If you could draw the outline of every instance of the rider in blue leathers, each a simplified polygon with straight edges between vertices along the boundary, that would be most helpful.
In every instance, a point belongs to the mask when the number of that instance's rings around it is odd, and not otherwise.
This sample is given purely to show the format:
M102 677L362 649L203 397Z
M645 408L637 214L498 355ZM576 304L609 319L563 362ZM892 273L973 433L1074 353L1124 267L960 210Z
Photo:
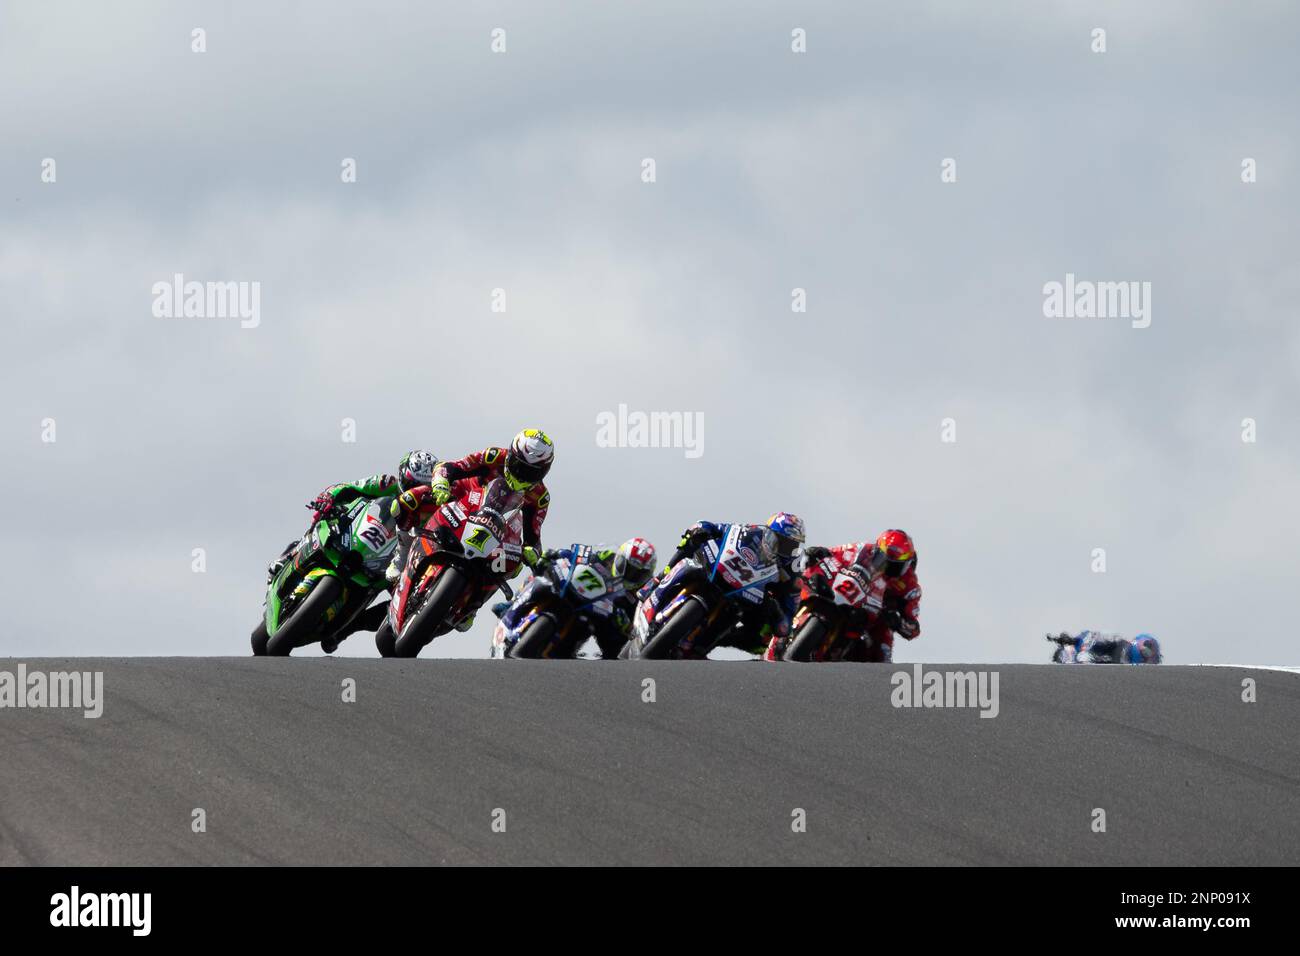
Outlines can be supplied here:
M616 659L628 640L632 617L636 607L636 593L652 575L656 556L654 546L644 538L634 537L626 541L616 549L605 548L599 545L589 548L591 559L605 566L617 587L612 611L606 618L594 617L590 619L595 640L603 659ZM534 575L543 573L548 565L559 559L576 561L578 544L571 548L549 549L542 553L533 569ZM493 613L506 620L510 627L517 627L519 612L511 610L520 607L515 601L502 601L492 607Z
M1159 664L1162 660L1160 645L1156 638L1149 634L1140 634L1131 640L1114 633L1086 630L1076 635L1063 632L1057 635L1048 635L1048 639L1059 646L1053 657L1054 662L1113 664Z
M798 602L801 549L806 537L804 522L794 514L779 512L771 517L766 525L751 525L744 528L772 533L775 544L775 558L779 573L777 579L768 585L761 605L747 605L744 610L741 627L735 628L718 642L718 646L734 647L756 654L763 654L771 635L787 637ZM692 555L706 540L720 541L727 525L700 520L684 532L677 549L659 574L649 580L637 596L642 601L652 593L671 568L684 558Z

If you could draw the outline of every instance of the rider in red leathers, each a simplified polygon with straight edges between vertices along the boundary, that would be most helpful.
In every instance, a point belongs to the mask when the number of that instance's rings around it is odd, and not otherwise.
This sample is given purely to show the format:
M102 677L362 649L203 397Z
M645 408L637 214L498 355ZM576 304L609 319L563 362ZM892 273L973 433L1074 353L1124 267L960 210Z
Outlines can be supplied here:
M394 501L391 510L408 543L399 548L390 567L390 577L394 580L406 562L411 530L426 522L437 509L469 487L467 479L478 478L486 482L501 476L511 490L524 495L520 510L523 521L523 564L533 568L541 558L541 530L551 500L543 480L553 462L554 446L548 435L538 429L525 429L517 434L508 449L493 446L460 459L442 462L435 468L431 483L402 492ZM457 630L466 631L472 626L475 616L472 612L457 625Z
M863 549L881 552L884 557L885 594L883 611L866 632L867 641L862 642L862 651L853 659L863 662L884 663L891 662L895 633L911 641L920 635L919 606L922 591L916 573L916 550L911 538L902 530L890 529L881 534L874 543L869 541L849 543L831 548L809 547L805 549L806 562L819 561L830 555L842 564L852 564ZM780 660L786 644L785 639L773 638L764 657L768 660Z
M487 481L499 476L503 477L511 489L524 495L521 508L526 565L532 566L540 552L541 530L549 508L550 496L543 480L553 461L554 445L543 431L526 428L516 436L509 448L491 447L456 460L443 461L435 470L430 484L399 496L392 513L405 525L418 523L453 497L452 483L477 476Z

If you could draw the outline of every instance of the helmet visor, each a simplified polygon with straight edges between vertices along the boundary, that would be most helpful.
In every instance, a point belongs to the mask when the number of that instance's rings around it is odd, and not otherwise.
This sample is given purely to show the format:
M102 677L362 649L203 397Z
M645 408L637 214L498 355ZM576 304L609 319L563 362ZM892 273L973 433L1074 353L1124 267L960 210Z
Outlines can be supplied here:
M525 487L533 485L542 480L549 469L549 464L532 464L525 461L511 452L507 457L505 465L505 473L512 486L518 490L522 490L520 486Z
M640 567L629 561L624 560L621 554L615 561L615 573L622 577L623 581L634 589L638 588L650 578L652 569L648 567ZM618 566L622 560L622 567Z
M883 551L874 548L868 551L864 551L859 554L856 563L863 567L872 579L876 578L882 573L887 572L887 568L890 563Z
M884 567L886 575L890 577L900 577L904 575L911 569L914 559L913 557L909 557L901 560L890 560L886 559Z
M399 485L402 491L407 491L419 486L429 484L431 480L431 476L419 474L414 470L409 467L403 468L399 478Z
M800 551L800 544L796 539L777 534L775 536L777 554L781 557L787 559L792 557Z

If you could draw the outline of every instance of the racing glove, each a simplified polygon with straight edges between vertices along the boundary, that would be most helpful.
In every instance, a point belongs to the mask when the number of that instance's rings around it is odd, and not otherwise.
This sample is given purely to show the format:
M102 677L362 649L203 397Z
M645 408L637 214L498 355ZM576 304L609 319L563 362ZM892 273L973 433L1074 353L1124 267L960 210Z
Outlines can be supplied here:
M902 616L898 610L892 608L885 611L882 618L891 631L902 632Z
M531 569L535 570L544 559L544 555L535 548L531 546L525 546L522 550L522 561Z
M313 526L332 512L335 506L335 501L331 492L325 491L320 494L311 502L306 505L313 513Z
M671 569L669 565L665 565L659 573L652 576L641 587L636 593L636 598L638 602L646 600L659 586L664 578L667 576Z
M829 557L831 553L830 549L820 546L808 546L803 551L806 565Z
M437 476L431 484L431 495L436 505L441 506L447 503L451 496L450 483L446 477L442 476Z
M711 536L712 532L698 525L694 525L686 530L683 534L679 544L679 549L688 549L696 547Z

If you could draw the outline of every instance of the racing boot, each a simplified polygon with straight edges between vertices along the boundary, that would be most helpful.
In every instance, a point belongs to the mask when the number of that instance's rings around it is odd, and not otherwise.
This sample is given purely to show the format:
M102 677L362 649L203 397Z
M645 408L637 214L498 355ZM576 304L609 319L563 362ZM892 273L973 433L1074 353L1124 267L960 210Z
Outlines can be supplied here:
M267 574L267 584L268 586L288 561L298 542L294 540L287 545L279 556L268 565Z
M327 654L332 654L347 637L359 631L377 631L382 624L388 612L389 606L387 601L368 608L361 612L344 628L322 639L321 644L322 650Z

